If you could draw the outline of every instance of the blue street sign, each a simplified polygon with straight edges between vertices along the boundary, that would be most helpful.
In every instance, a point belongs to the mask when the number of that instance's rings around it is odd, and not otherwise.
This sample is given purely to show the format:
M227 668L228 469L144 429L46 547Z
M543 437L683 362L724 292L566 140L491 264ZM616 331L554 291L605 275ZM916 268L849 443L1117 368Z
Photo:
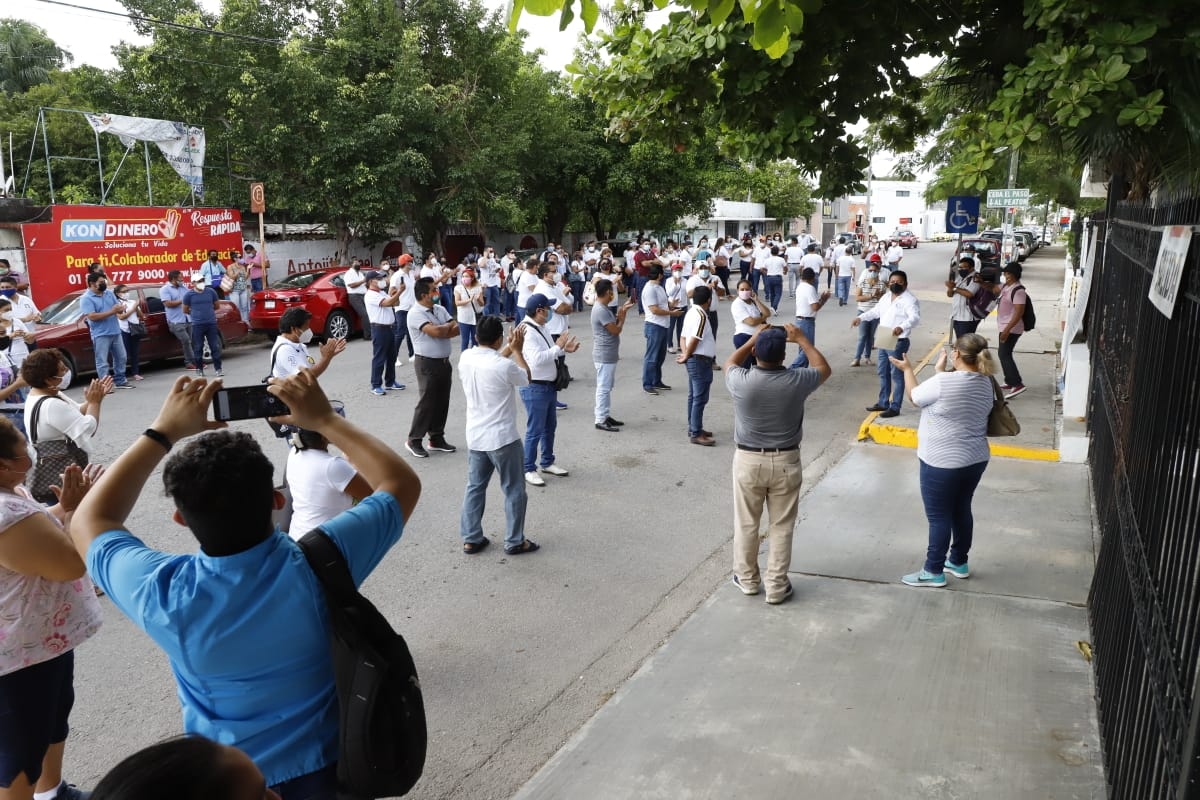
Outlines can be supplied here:
M976 196L952 196L947 198L946 229L948 233L965 234L973 234L978 232L978 222L980 207L980 198Z

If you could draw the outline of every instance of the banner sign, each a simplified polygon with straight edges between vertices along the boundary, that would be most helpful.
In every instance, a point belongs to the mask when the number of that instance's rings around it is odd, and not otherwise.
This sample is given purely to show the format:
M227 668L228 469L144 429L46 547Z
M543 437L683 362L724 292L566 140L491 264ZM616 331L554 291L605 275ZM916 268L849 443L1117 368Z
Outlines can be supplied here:
M165 283L168 271L179 268L186 276L206 260L209 250L217 250L223 263L228 265L230 251L241 250L243 242L240 210L219 208L184 208L54 205L50 223L21 225L29 284L35 303L42 307L72 291L85 288L87 266L94 261L103 265L112 285L119 283Z
M1148 297L1151 303L1168 319L1172 318L1173 310L1184 270L1192 236L1191 226L1172 226L1164 228Z
M198 200L203 198L203 168L205 156L205 129L178 122L118 115L84 113L85 118L97 133L111 133L118 136L127 149L131 147L134 141L151 141L157 145L173 168L189 184Z

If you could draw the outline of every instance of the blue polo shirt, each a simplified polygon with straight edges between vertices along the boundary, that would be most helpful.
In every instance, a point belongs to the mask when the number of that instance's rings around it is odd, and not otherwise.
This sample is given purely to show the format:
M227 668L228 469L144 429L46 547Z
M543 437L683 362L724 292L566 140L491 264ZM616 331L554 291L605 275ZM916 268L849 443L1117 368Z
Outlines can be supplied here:
M207 287L199 292L192 290L188 291L184 298L184 306L189 309L191 321L195 324L217 323L215 308L219 298L211 287Z
M278 529L260 545L228 557L211 557L203 553L177 555L151 549L126 530L112 530L92 541L87 557L89 573L119 609L152 638L168 654L182 708L184 731L240 748L259 766L271 786L321 769L337 761L338 714L330 649L330 637L324 593L298 545ZM361 584L400 537L405 520L393 495L377 492L322 526L344 554L356 584Z
M114 306L122 304L110 290L105 290L102 294L97 294L89 288L80 297L80 307L84 315L106 311ZM88 321L90 332L93 339L101 336L120 335L119 322L115 314L98 321Z
M160 290L160 298L165 301L182 301L191 290L183 286L176 287L167 282ZM165 306L166 319L169 324L182 324L188 322L189 318L185 313L182 305L173 307Z

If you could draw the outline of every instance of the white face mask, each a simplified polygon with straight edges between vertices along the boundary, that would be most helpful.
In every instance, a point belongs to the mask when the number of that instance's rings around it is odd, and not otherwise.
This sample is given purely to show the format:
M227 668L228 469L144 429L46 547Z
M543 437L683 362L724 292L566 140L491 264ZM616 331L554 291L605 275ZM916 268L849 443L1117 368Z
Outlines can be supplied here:
M65 373L61 376L57 387L61 390L65 390L71 383L73 375L70 369L67 369Z
M308 344L312 340L313 336L313 331L310 329L305 329L300 335L298 341L302 344Z
M642 249L642 251L647 253L650 252L651 248L649 245L643 245L641 249Z
M702 269L698 272L701 278L706 279L710 277L710 271L706 269Z
M750 300L752 292L749 290L739 290L738 295L741 300L746 301Z

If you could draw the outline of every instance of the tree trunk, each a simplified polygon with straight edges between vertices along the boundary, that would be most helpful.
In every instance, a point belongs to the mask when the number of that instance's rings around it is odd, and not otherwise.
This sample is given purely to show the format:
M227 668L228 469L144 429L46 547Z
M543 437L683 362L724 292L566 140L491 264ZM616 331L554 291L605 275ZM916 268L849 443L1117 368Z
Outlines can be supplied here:
M348 221L339 219L334 222L336 234L337 247L336 256L336 264L341 265L350 263L350 246L353 238Z

